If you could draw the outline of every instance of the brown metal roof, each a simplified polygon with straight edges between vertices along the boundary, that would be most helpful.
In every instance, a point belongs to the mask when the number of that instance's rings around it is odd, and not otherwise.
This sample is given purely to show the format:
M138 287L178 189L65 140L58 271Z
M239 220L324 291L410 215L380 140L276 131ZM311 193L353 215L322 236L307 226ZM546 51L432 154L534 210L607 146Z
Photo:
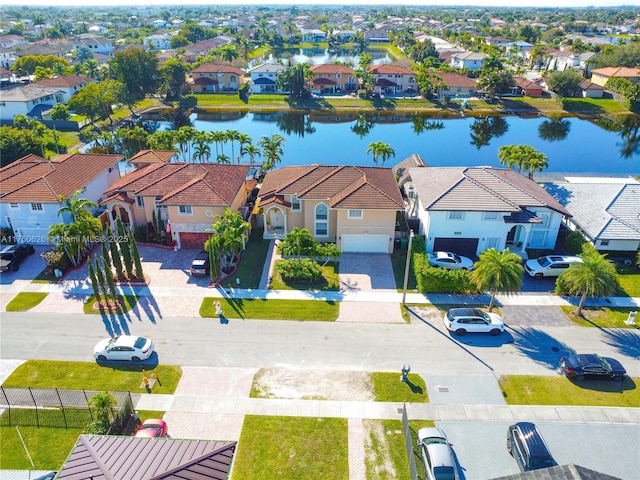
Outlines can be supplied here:
M86 480L90 478L94 480L227 480L230 468L237 442L227 442L196 440L184 440L165 438L142 438L118 436L81 435L66 461L55 478L59 480Z

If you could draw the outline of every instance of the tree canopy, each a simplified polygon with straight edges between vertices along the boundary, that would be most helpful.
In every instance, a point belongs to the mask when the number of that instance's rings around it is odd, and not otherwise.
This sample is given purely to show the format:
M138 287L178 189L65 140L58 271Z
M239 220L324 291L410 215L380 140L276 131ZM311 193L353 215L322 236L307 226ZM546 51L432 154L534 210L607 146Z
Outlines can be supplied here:
M110 78L121 82L124 86L122 102L131 108L135 103L144 99L146 95L156 93L161 82L161 76L158 67L158 60L154 52L148 52L140 48L130 48L122 52L117 52L112 59L108 61Z

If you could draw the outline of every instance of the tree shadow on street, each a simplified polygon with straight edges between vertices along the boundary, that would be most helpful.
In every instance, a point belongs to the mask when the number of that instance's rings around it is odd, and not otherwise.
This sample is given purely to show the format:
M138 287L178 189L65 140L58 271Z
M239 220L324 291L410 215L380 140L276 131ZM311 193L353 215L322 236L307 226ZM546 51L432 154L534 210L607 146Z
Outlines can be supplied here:
M552 336L541 330L529 327L518 327L512 328L508 327L512 332L515 348L521 353L536 362L555 370L558 366L560 357L575 354L575 351L567 345L557 340Z

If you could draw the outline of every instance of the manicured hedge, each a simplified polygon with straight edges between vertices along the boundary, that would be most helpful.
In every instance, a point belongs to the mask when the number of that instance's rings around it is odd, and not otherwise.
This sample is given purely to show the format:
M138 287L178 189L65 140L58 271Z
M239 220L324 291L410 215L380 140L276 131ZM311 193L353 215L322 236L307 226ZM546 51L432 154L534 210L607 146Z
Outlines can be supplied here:
M423 293L476 293L479 291L470 280L470 272L465 270L449 270L430 266L427 253L413 253L414 264L414 272L417 282L418 290Z

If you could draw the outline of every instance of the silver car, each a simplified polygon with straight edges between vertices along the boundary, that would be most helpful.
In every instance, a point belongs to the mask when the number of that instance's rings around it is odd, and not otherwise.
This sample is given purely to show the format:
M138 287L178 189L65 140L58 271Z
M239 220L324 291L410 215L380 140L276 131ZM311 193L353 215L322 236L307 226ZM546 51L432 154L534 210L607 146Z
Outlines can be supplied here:
M425 427L418 430L418 445L420 448L427 474L427 480L458 480L457 468L452 449L447 439L445 434L441 429L433 427Z
M471 259L452 252L438 251L432 253L428 253L429 262L431 266L448 269L463 270L473 270L474 263Z

